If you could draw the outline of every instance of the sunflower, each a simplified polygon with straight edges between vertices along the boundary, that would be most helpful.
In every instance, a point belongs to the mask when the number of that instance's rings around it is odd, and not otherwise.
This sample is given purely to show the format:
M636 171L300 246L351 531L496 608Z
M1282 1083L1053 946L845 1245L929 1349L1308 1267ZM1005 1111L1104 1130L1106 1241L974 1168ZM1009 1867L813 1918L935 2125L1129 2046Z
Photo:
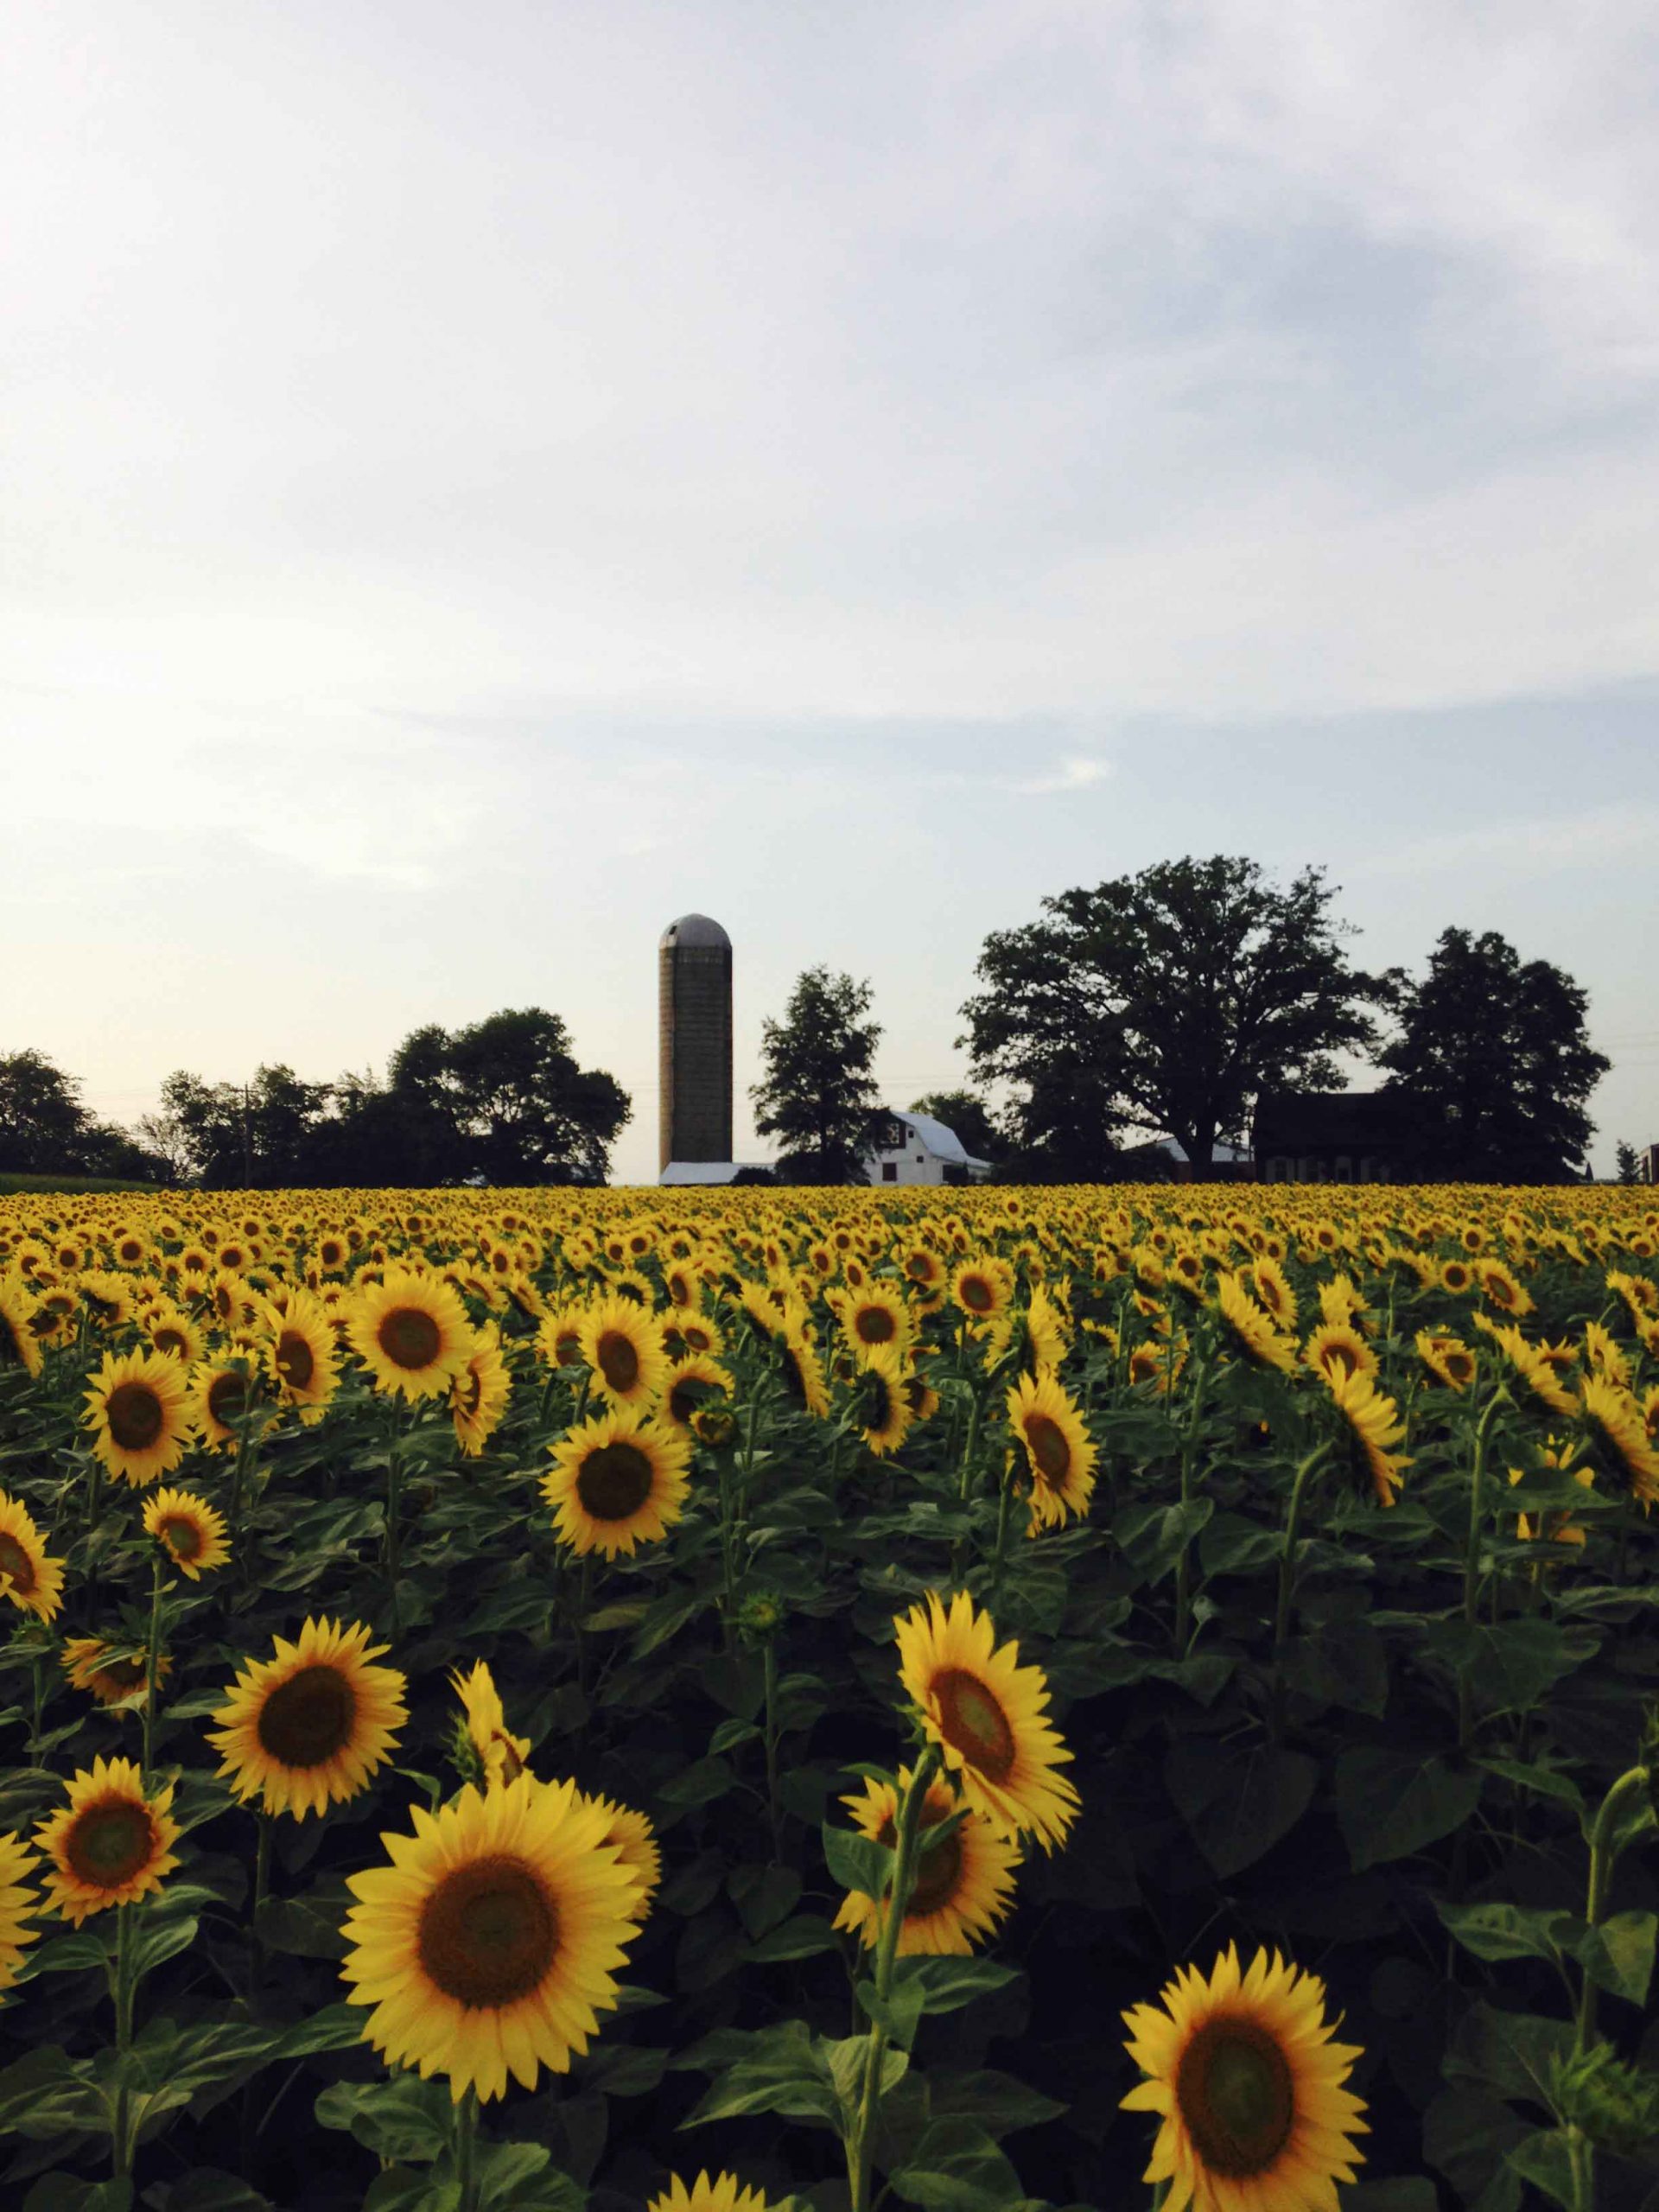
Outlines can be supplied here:
M604 1839L605 1814L579 1802L574 1783L543 1786L527 1775L486 1794L469 1784L435 1815L412 1807L413 1834L385 1838L392 1862L348 1878L356 1903L341 1929L352 1948L341 1968L353 2003L372 2007L364 2035L390 2064L417 2067L423 2078L446 2074L457 2104L470 2087L484 2101L505 2094L508 2074L533 2090L543 2066L563 2074L618 1999L614 1974L635 1932L636 1877Z
M1587 1541L1584 1525L1574 1521L1570 1510L1537 1516L1522 1513L1517 1518L1517 1535L1522 1541L1542 1541L1582 1548ZM1570 1472L1575 1483L1586 1491L1594 1489L1594 1468L1587 1463L1573 1465L1574 1446L1571 1442L1539 1451L1541 1465L1552 1471ZM1511 1487L1526 1479L1527 1470L1511 1467L1508 1472Z
M1633 1382L1630 1357L1607 1331L1593 1319L1586 1323L1584 1333L1585 1351L1587 1366L1596 1377L1628 1390Z
M1332 1401L1345 1419L1354 1444L1363 1455L1373 1484L1377 1504L1386 1507L1395 1503L1403 1470L1413 1463L1408 1457L1390 1453L1387 1447L1403 1440L1405 1433L1395 1402L1378 1389L1370 1374L1357 1373L1325 1376Z
M203 1445L217 1452L238 1445L244 1419L263 1397L263 1385L248 1363L239 1358L218 1357L200 1363L190 1375L188 1409ZM262 1426L271 1426L268 1418Z
M1301 1351L1304 1364L1324 1376L1339 1373L1363 1373L1375 1376L1379 1368L1375 1352L1357 1330L1348 1324L1324 1322L1311 1333Z
M1593 1376L1586 1378L1582 1387L1582 1409L1585 1419L1611 1459L1629 1476L1633 1494L1646 1509L1659 1498L1659 1452L1649 1440L1642 1407L1630 1392L1615 1383Z
M38 1857L14 1834L0 1834L0 1993L10 1987L16 1978L25 1946L37 1939L38 1932L25 1924L41 1907L38 1893L27 1885L29 1878L39 1872Z
M700 1408L729 1395L735 1388L734 1377L724 1366L702 1355L689 1355L676 1361L668 1371L665 1391L659 1410L662 1417L683 1431L690 1428L694 1416Z
M1026 1366L1035 1375L1057 1372L1070 1351L1071 1341L1064 1315L1040 1282L1034 1283L1023 1317L1026 1332Z
M1536 1346L1529 1342L1517 1326L1502 1327L1488 1322L1483 1315L1475 1314L1475 1321L1499 1348L1518 1376L1524 1381L1531 1393L1553 1412L1569 1417L1577 1411L1574 1399L1557 1376L1558 1347Z
M1147 1341L1132 1348L1128 1364L1128 1379L1131 1384L1150 1383L1160 1395L1166 1395L1180 1376L1185 1364L1186 1351L1185 1338L1173 1338L1167 1344Z
M1007 1309L1012 1300L1014 1287L1012 1273L1006 1262L996 1257L984 1257L963 1262L951 1276L950 1295L960 1310L973 1320L988 1320Z
M348 1310L346 1333L350 1344L368 1368L377 1389L417 1400L444 1395L466 1362L472 1332L461 1300L453 1287L435 1277L404 1268L388 1266L381 1281L360 1282Z
M593 1387L614 1406L645 1410L656 1402L664 1385L669 1363L662 1339L662 1330L653 1313L632 1300L613 1294L594 1302L583 1314L580 1334L582 1356L592 1371Z
M573 1368L582 1364L582 1332L586 1310L580 1303L565 1302L550 1309L541 1320L535 1341L537 1355L550 1369Z
M268 1314L270 1335L265 1348L265 1369L281 1404L299 1409L302 1420L308 1426L319 1421L338 1388L338 1354L334 1332L321 1302L308 1292L296 1287L287 1290L280 1310L273 1305Z
M1079 1410L1053 1374L1046 1373L1034 1379L1023 1376L1007 1390L1007 1403L1011 1427L1023 1446L1031 1484L1030 1503L1031 1530L1063 1524L1070 1516L1084 1516L1093 1494L1097 1448L1090 1439Z
M1323 1982L1262 1950L1242 1975L1236 1949L1230 1945L1206 1980L1193 1967L1184 1967L1162 1993L1162 2007L1141 2005L1125 2013L1130 2055L1147 2077L1121 2101L1123 2107L1163 2116L1145 2179L1170 2183L1164 2212L1332 2212L1335 2181L1351 2182L1363 2155L1351 2139L1366 2132L1363 2103L1343 2088L1360 2050L1331 2041Z
M725 1348L723 1336L716 1323L705 1313L677 1313L671 1319L671 1328L686 1353L718 1357Z
M478 1457L504 1418L511 1395L511 1375L502 1351L499 1329L491 1322L475 1332L467 1362L451 1384L450 1409L457 1442L465 1456Z
M830 1408L823 1366L806 1322L791 1312L786 1322L779 1344L779 1361L785 1392L790 1400L818 1420L828 1420Z
M928 1784L919 1815L922 1836L961 1814L949 1833L920 1855L899 1938L898 1955L964 1955L993 1933L1012 1902L1014 1873L1023 1853L981 1815L960 1806L950 1784L940 1777ZM842 1798L861 1834L890 1849L895 1847L899 1806L912 1779L910 1769L900 1769L897 1786L887 1780L868 1779L861 1792ZM866 1948L874 1948L887 1916L888 1902L855 1890L844 1898L833 1924L858 1933Z
M93 1453L111 1474L141 1489L171 1471L182 1460L192 1432L186 1374L177 1359L153 1351L106 1355L86 1395L88 1422L94 1431Z
M147 1700L147 1655L141 1651L125 1651L98 1637L67 1639L60 1655L60 1664L73 1688L92 1694L101 1706L124 1710L141 1710ZM158 1653L156 1671L158 1684L171 1672L172 1660L164 1653Z
M646 1815L599 1796L578 1792L579 1803L597 1808L604 1816L606 1824L601 1841L617 1851L623 1866L632 1873L636 1886L632 1918L643 1922L661 1881L661 1859L652 1825Z
M842 1332L855 1349L861 1351L889 1345L907 1352L917 1331L907 1299L886 1282L872 1282L846 1295L839 1317Z
M902 1684L918 1710L928 1737L940 1746L946 1765L957 1774L969 1804L1009 1840L1030 1831L1047 1851L1064 1839L1080 1804L1076 1788L1057 1768L1074 1757L1044 1715L1050 1692L1040 1668L1019 1666L1016 1642L993 1649L995 1631L989 1615L977 1613L965 1592L954 1596L948 1614L936 1592L930 1592L925 1606L918 1605L896 1624Z
M852 1414L868 1448L878 1458L887 1456L901 1446L912 1424L912 1413L906 1389L906 1366L896 1346L887 1345L868 1351L861 1358L852 1382Z
M143 1515L143 1528L163 1546L173 1562L192 1580L225 1563L231 1557L225 1519L216 1510L194 1493L162 1487L146 1505Z
M1234 1345L1252 1365L1294 1374L1298 1357L1294 1339L1280 1331L1268 1314L1251 1297L1236 1274L1223 1274L1217 1278L1216 1306L1229 1330Z
M1452 1389L1463 1391L1473 1382L1478 1369L1474 1351L1456 1336L1424 1330L1416 1333L1415 1343L1420 1357L1433 1375Z
M688 1486L689 1441L669 1424L614 1409L589 1419L550 1447L555 1463L542 1479L542 1497L554 1511L558 1537L582 1555L598 1549L607 1560L621 1551L631 1555L639 1542L658 1541L683 1515Z
M371 1646L369 1628L308 1618L296 1643L274 1638L275 1659L247 1662L213 1718L220 1726L207 1739L220 1754L220 1776L228 1777L238 1801L262 1796L266 1812L289 1812L299 1819L356 1796L388 1758L407 1715L403 1701L404 1677L399 1671L370 1664L386 1646Z
M188 1370L203 1356L207 1343L202 1329L193 1318L168 1300L143 1317L143 1330L153 1351L177 1360Z
M1533 1311L1534 1301L1510 1268L1496 1259L1480 1259L1476 1262L1474 1271L1478 1287L1489 1302L1513 1318L1518 1319Z
M45 1877L48 1903L77 1926L99 1910L127 1904L160 1889L164 1876L180 1864L171 1847L181 1831L170 1816L172 1784L147 1796L138 1766L132 1760L95 1758L91 1770L79 1770L67 1785L70 1802L41 1825L34 1840L52 1863Z
M39 1376L43 1364L41 1332L33 1326L35 1310L34 1300L22 1289L23 1278L16 1273L0 1274L0 1369L21 1366L29 1376Z
M123 1327L131 1318L133 1307L133 1287L128 1279L121 1274L94 1269L79 1275L75 1287L83 1305L99 1327L107 1332Z
M1249 1285L1256 1300L1277 1327L1287 1332L1294 1330L1298 1319L1298 1300L1282 1268L1276 1261L1265 1255L1255 1258L1248 1270Z
M463 1707L465 1732L480 1764L487 1788L505 1785L524 1771L530 1749L530 1740L515 1736L506 1730L503 1706L486 1662L477 1660L468 1675L453 1669L449 1679Z
M671 2176L669 2189L652 2200L646 2212L773 2212L760 2190L743 2187L735 2176L725 2171L712 2178L706 2171L700 2171L690 2189L678 2176Z
M48 1555L44 1540L23 1503L0 1491L0 1589L15 1605L48 1623L55 1618L61 1603L65 1561Z

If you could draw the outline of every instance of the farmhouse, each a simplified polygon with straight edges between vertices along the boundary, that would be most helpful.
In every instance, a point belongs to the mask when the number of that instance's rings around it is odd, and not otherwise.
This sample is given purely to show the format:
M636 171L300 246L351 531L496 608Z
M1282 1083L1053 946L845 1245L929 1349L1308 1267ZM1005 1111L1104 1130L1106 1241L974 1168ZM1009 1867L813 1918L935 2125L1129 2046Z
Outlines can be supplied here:
M867 1157L867 1176L872 1183L919 1185L959 1184L983 1179L989 1173L990 1163L969 1154L953 1131L931 1116L908 1111L889 1111L875 1118L870 1131L871 1148Z

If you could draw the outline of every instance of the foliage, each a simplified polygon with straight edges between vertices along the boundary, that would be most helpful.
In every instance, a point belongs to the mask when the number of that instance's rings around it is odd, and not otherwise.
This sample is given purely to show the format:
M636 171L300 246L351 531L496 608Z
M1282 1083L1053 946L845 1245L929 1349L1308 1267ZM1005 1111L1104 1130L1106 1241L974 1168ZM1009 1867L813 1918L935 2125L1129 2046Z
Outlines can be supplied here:
M0 1172L60 1177L67 1175L155 1183L164 1179L165 1161L118 1128L97 1121L81 1102L77 1084L41 1052L30 1049L0 1056Z
M762 1023L762 1077L751 1089L758 1134L779 1138L784 1147L777 1172L785 1180L808 1185L848 1184L864 1181L868 1125L880 1100L871 1071L881 1027L868 1019L872 995L870 985L819 966L802 972L780 1020L766 1017Z
M912 1111L933 1116L952 1130L969 1155L995 1163L1007 1152L1006 1139L994 1120L989 1106L979 1094L964 1089L930 1093L912 1102Z
M1627 1188L1642 1181L1640 1156L1636 1147L1627 1141L1620 1141L1615 1147L1616 1181Z

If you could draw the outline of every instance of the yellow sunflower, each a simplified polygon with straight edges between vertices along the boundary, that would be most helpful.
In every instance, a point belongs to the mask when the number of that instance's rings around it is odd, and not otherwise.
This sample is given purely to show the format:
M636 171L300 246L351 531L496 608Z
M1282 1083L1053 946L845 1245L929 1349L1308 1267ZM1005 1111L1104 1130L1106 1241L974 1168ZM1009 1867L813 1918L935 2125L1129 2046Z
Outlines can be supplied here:
M446 1394L465 1363L471 1343L471 1327L460 1297L452 1286L437 1278L404 1268L388 1266L380 1281L361 1281L349 1305L346 1332L349 1343L370 1371L376 1389L416 1401Z
M1343 2087L1360 2051L1332 2041L1322 1981L1261 1950L1246 1974L1230 1945L1206 1980L1192 1967L1183 1967L1162 1993L1162 2007L1141 2005L1125 2013L1130 2056L1147 2077L1121 2101L1124 2107L1162 2115L1145 2179L1169 2183L1163 2212L1333 2212L1336 2181L1351 2182L1363 2156L1351 2139L1367 2132L1363 2103Z
M1523 1541L1541 1541L1582 1548L1587 1541L1584 1524L1573 1520L1570 1510L1537 1516L1522 1514L1517 1516L1517 1536ZM1539 1451L1541 1465L1554 1471L1568 1471L1580 1488L1590 1491L1594 1486L1594 1468L1588 1463L1574 1465L1575 1446L1570 1442ZM1527 1470L1513 1467L1508 1471L1511 1487L1526 1479Z
M219 1725L207 1739L220 1754L220 1771L242 1802L260 1795L266 1812L289 1812L299 1819L356 1796L386 1761L408 1715L402 1699L406 1680L401 1672L369 1663L387 1647L370 1645L368 1627L308 1618L296 1643L274 1638L275 1659L246 1662L213 1719Z
M921 1835L962 1815L949 1834L920 1855L898 1944L898 1955L963 1955L990 1936L1010 1907L1021 1851L982 1815L960 1805L950 1783L938 1777L927 1786L920 1815ZM861 1792L842 1798L861 1834L892 1850L896 1843L899 1806L912 1779L910 1769L900 1769L897 1787L885 1780L868 1779ZM887 1922L889 1903L855 1890L846 1895L834 1925L857 1932L866 1947L874 1948Z
M888 1345L906 1352L916 1336L915 1324L907 1299L887 1282L870 1282L861 1288L847 1294L841 1306L840 1323L843 1334L856 1351L868 1351Z
M1224 1273L1217 1277L1216 1306L1229 1331L1231 1342L1252 1365L1292 1374L1296 1367L1298 1349L1294 1338L1281 1331L1263 1308L1249 1294L1237 1275Z
M162 1878L180 1863L170 1848L181 1832L170 1816L172 1784L147 1796L138 1766L132 1760L97 1758L68 1783L69 1802L37 1828L35 1841L51 1863L45 1878L48 1904L78 1926L96 1911L130 1903L162 1888Z
M671 1426L618 1408L589 1419L550 1447L554 1464L542 1479L542 1496L554 1513L558 1536L580 1555L596 1550L608 1560L620 1552L632 1554L639 1542L659 1541L683 1515L688 1487L689 1440Z
M54 1618L61 1605L65 1561L48 1555L44 1540L23 1503L0 1491L0 1589L15 1605L48 1623Z
M1646 1509L1659 1497L1659 1452L1649 1440L1642 1408L1629 1391L1612 1382L1593 1376L1586 1377L1582 1387L1583 1416L1611 1458L1629 1477L1633 1494Z
M177 1359L153 1351L106 1354L86 1395L88 1425L93 1429L93 1453L111 1474L141 1489L175 1468L183 1458L192 1433L187 1376Z
M39 1858L14 1834L0 1834L0 1993L10 1987L16 1980L25 1946L37 1939L39 1931L25 1924L42 1908L39 1894L27 1885L30 1878L39 1872Z
M15 1272L0 1273L0 1369L20 1366L31 1376L39 1376L42 1368L41 1333L33 1326L36 1309L34 1300L22 1287L23 1278Z
M1298 1301L1281 1266L1273 1258L1263 1255L1254 1260L1248 1270L1249 1284L1256 1300L1277 1327L1287 1332L1295 1330L1298 1319Z
M1630 1357L1608 1332L1593 1319L1586 1323L1584 1334L1586 1360L1592 1374L1602 1380L1627 1389L1631 1386L1632 1376Z
M1370 1376L1361 1373L1327 1375L1325 1378L1331 1398L1347 1422L1353 1442L1363 1456L1372 1482L1377 1504L1387 1507L1395 1503L1404 1470L1413 1463L1408 1457L1390 1453L1388 1447L1402 1440L1405 1433L1395 1401L1378 1390Z
M1473 1382L1478 1369L1474 1350L1453 1335L1424 1330L1416 1332L1415 1344L1420 1357L1433 1375L1452 1389L1463 1391Z
M480 1659L465 1676L458 1669L451 1671L450 1681L463 1707L465 1731L481 1768L486 1788L501 1786L516 1779L524 1770L530 1749L529 1740L515 1736L506 1730L503 1705L486 1662Z
M221 1451L238 1446L243 1421L263 1400L262 1381L242 1359L214 1358L199 1363L190 1375L188 1409L202 1443L212 1450ZM252 1426L261 1433L271 1425L268 1416Z
M338 1351L334 1331L321 1302L309 1293L296 1287L285 1291L281 1306L272 1306L268 1312L269 1337L264 1348L265 1369L281 1404L297 1408L307 1426L319 1422L338 1388Z
M202 1573L222 1566L231 1556L225 1519L213 1506L194 1493L162 1487L146 1505L143 1515L143 1528L162 1544L175 1564L192 1580L199 1580Z
M575 1368L582 1364L582 1332L586 1309L580 1302L566 1301L550 1309L541 1320L535 1341L537 1356L551 1369Z
M651 2201L646 2212L773 2212L760 2190L742 2186L736 2177L725 2171L713 2177L702 2170L690 2187L677 2176L671 2177L669 2189Z
M661 1395L669 1366L660 1325L653 1313L639 1303L625 1297L613 1295L599 1300L584 1311L580 1332L582 1355L592 1372L593 1387L613 1406L645 1411Z
M512 1376L502 1352L499 1332L494 1323L487 1323L476 1332L466 1363L451 1384L450 1409L457 1441L464 1456L478 1457L504 1418L511 1397Z
M600 1796L578 1792L578 1802L597 1808L606 1819L601 1841L617 1851L622 1865L634 1878L635 1890L631 1917L643 1922L660 1884L661 1859L652 1825L646 1815Z
M1030 1832L1047 1852L1064 1839L1080 1806L1076 1788L1057 1768L1074 1757L1044 1715L1050 1694L1041 1669L1019 1666L1017 1642L994 1649L995 1628L988 1615L977 1613L966 1592L957 1593L947 1613L937 1593L896 1623L901 1679L931 1739L939 1745L946 1765L957 1774L969 1804L1009 1840Z
M887 1345L867 1351L860 1358L851 1385L853 1418L857 1421L863 1440L875 1457L885 1457L899 1448L910 1431L913 1417L906 1385L906 1363L897 1347Z
M1026 1331L1027 1365L1033 1374L1056 1373L1071 1350L1071 1339L1063 1313L1039 1281L1032 1287L1029 1303L1023 1315Z
M188 1370L200 1359L206 1348L206 1338L201 1328L194 1319L169 1301L154 1310L143 1321L144 1331L153 1351L178 1361Z
M780 1367L787 1396L817 1419L828 1420L830 1408L823 1366L806 1322L792 1315L786 1321L778 1345Z
M971 1319L982 1321L991 1319L1009 1307L1014 1294L1013 1274L1006 1262L995 1256L983 1256L961 1263L951 1275L950 1295L959 1309Z
M543 1786L527 1775L486 1794L468 1784L435 1815L412 1807L413 1834L385 1837L392 1863L351 1877L347 1885L357 1900L342 1929L352 1948L341 1968L352 2003L372 2007L364 2036L390 2063L447 2075L456 2103L470 2087L485 2101L505 2094L508 2075L533 2090L542 2067L563 2074L617 2000L615 1974L638 1929L632 1912L638 1884L615 1848L604 1843L605 1815L596 1806L580 1804L574 1783Z
M1557 1375L1556 1347L1536 1346L1526 1340L1518 1326L1500 1327L1487 1321L1484 1316L1477 1313L1473 1318L1484 1332L1497 1344L1516 1375L1524 1382L1531 1393L1553 1412L1570 1417L1577 1409L1574 1400Z
M724 1366L703 1355L690 1354L674 1362L668 1372L665 1389L659 1410L661 1417L683 1431L690 1429L694 1415L702 1408L728 1399L735 1388L734 1376Z
M1363 1373L1375 1377L1379 1370L1376 1356L1363 1337L1349 1324L1324 1322L1312 1332L1303 1347L1302 1356L1305 1365L1325 1376L1339 1373Z
M1063 1525L1069 1516L1083 1517L1088 1512L1094 1489L1097 1447L1090 1439L1080 1411L1052 1372L1033 1378L1023 1376L1007 1390L1007 1402L1010 1426L1023 1448L1030 1483L1030 1512L1033 1534L1042 1527Z
M147 1700L147 1655L142 1651L125 1651L98 1637L67 1639L60 1655L60 1664L73 1688L92 1694L103 1707L141 1712ZM171 1671L172 1662L166 1653L157 1654L157 1680L163 1682Z

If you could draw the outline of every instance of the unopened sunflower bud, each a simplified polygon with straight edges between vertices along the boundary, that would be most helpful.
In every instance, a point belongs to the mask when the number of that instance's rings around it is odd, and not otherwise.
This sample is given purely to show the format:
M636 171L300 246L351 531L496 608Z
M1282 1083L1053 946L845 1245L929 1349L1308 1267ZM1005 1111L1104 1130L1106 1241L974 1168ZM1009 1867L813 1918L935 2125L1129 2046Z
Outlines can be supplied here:
M1659 2145L1659 2075L1621 2061L1610 2045L1602 2044L1585 2054L1556 2059L1551 2067L1551 2095L1564 2124L1577 2126L1592 2145L1616 2155L1638 2158Z
M736 1418L728 1407L707 1406L699 1408L692 1416L690 1427L701 1442L713 1449L730 1446L736 1433Z
M741 1633L750 1641L765 1641L776 1634L783 1625L785 1617L785 1609L781 1599L773 1592L757 1590L744 1599L738 1608L737 1621Z

